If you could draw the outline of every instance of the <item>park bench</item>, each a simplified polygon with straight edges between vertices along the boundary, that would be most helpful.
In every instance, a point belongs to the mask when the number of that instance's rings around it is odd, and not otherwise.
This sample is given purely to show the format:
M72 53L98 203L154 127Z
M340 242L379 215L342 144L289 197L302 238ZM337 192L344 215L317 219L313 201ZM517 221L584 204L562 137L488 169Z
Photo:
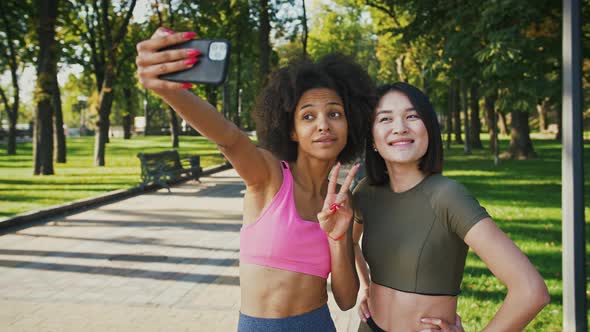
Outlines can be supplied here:
M138 153L137 157L141 160L141 177L142 181L140 186L143 190L147 184L152 183L168 189L170 193L170 184L183 179L193 179L198 181L202 171L200 164L200 156L196 155L189 156L181 159L177 150L170 150L156 153ZM183 161L186 166L188 167L183 167Z

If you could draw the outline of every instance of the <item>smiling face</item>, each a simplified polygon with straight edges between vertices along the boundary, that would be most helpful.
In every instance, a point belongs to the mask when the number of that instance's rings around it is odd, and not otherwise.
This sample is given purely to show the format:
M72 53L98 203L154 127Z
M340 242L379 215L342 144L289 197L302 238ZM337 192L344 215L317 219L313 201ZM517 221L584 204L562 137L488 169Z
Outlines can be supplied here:
M322 160L335 160L347 144L348 125L342 100L334 90L323 88L309 89L301 96L296 107L294 115L294 127L291 133L292 140L298 143L298 155L307 154Z
M373 123L372 132L375 147L386 163L403 164L414 164L418 167L420 160L426 153L428 149L428 133L423 121L407 96L398 91L391 91L383 96L380 100L375 112L375 118Z

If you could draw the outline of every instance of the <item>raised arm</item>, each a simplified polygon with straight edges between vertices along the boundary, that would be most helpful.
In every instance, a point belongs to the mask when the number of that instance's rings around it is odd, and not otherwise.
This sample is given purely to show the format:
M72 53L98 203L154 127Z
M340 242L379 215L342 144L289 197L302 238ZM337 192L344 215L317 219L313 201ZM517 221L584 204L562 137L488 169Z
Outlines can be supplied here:
M523 253L495 224L490 218L485 218L472 227L464 238L465 241L483 261L497 278L508 287L508 292L502 305L484 331L522 331L526 326L550 300L547 288L541 276Z
M351 224L353 213L351 205L352 199L349 189L355 174L358 169L358 165L351 168L341 187L337 193L337 180L340 168L340 162L333 169L329 181L328 188L323 208L317 215L320 226L327 236L330 248L331 260L331 279L332 291L339 308L343 310L349 310L355 306L359 287L358 277L354 265L354 252L352 242L352 229Z
M160 27L150 39L137 44L138 55L136 61L138 68L139 81L146 88L151 90L158 95L197 131L218 145L221 151L249 187L258 187L268 185L271 165L277 162L269 152L257 148L253 142L243 132L227 119L210 104L187 90L190 84L171 82L159 78L160 75L186 69L198 64L198 53L194 50L184 49L159 51L163 48L184 42L195 37L193 32L176 33Z

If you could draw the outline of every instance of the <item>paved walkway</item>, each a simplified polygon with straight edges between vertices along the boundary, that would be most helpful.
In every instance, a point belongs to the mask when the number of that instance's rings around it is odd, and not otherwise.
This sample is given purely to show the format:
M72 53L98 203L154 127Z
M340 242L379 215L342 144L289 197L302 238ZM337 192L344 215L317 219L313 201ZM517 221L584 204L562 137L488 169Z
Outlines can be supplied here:
M144 194L67 217L53 219L43 224L0 235L0 331L236 331L240 299L238 271L239 232L241 225L242 198L244 187L234 170L228 170L202 179L202 183L190 182L174 187L169 195L165 190ZM356 331L358 320L355 309L343 313L338 309L330 295L330 306L338 331Z

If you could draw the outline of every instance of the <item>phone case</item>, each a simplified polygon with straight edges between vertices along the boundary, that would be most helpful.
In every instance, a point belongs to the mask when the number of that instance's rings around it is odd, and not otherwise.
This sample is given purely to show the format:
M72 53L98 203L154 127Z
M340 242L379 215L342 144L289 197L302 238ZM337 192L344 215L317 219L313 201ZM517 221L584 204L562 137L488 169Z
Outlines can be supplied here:
M195 39L184 43L165 48L164 50L173 49L181 49L186 48L197 49L202 53L197 57L199 61L192 67L178 72L161 75L160 78L167 80L178 82L186 82L204 84L211 84L218 85L224 82L226 76L230 53L230 45L228 41L224 39Z

